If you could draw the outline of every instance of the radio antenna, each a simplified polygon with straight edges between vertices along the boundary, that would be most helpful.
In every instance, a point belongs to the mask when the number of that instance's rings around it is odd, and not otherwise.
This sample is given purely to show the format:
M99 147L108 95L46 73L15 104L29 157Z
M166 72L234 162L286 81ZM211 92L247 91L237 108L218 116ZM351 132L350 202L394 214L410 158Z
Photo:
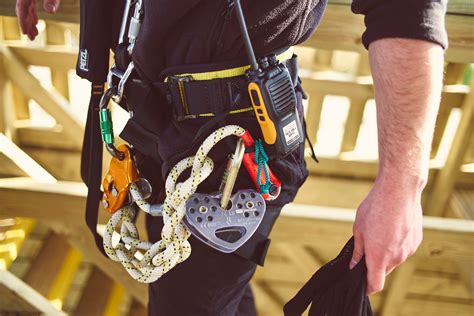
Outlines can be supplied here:
M258 71L259 69L254 52L250 39L245 20L240 2L240 0L234 0L234 4L236 9L236 12L241 31L244 42L246 49L247 54L250 61L251 69L255 71Z

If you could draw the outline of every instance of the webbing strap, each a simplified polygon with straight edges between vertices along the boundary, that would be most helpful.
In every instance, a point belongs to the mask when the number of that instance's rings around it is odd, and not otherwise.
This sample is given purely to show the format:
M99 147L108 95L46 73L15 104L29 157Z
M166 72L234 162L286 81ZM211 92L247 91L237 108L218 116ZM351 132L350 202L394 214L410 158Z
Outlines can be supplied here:
M244 65L246 66L237 67L233 68L207 72L191 73L179 74L174 77L191 77L195 81L210 80L228 78L240 76L244 75L247 70L250 69L250 65ZM285 51L277 56L277 59L281 62L291 59L294 53L294 47L290 47ZM168 81L170 77L167 77L164 81Z
M81 156L81 177L88 188L88 192L86 204L86 212L85 214L87 226L94 236L96 244L99 250L106 256L102 246L103 242L102 238L97 232L98 210L102 194L100 187L102 172L102 161L103 149L100 130L100 126L98 112L100 102L104 87L104 84L96 84L92 84L91 94L84 137L83 148Z

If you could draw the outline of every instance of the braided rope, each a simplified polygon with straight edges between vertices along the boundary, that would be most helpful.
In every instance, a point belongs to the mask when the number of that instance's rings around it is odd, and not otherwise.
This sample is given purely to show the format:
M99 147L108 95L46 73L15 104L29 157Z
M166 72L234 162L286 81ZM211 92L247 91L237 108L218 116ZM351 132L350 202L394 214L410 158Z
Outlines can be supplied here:
M213 132L203 143L199 148L195 156L187 157L176 164L169 173L165 184L166 196L162 210L164 225L161 234L161 240L153 244L147 241L140 240L138 231L133 220L138 209L156 216L158 208L146 202L136 184L131 184L130 190L134 203L120 209L113 214L106 226L103 241L103 245L106 253L112 260L121 262L128 273L137 281L143 283L149 283L155 281L179 263L187 259L192 251L188 240L190 233L182 223L185 212L185 204L189 197L196 192L198 185L202 182L211 174L214 165L212 160L207 155L212 148L221 140L231 135L240 136L246 131L237 125L228 125ZM190 177L183 182L177 183L179 177L187 168L192 168ZM113 237L115 230L120 224L120 239L118 243L113 242Z

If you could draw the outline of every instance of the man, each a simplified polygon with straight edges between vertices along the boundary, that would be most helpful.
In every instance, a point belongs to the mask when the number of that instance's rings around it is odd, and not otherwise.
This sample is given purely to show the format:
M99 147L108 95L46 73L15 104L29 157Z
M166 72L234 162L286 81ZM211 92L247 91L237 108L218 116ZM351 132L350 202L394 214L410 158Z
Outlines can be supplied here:
M447 45L447 38L444 26L446 0L353 0L353 12L364 14L367 29L363 35L363 43L368 48L376 98L380 169L372 189L358 208L353 230L355 238L355 248L350 268L354 267L364 254L368 270L368 293L372 294L382 290L386 276L415 252L422 239L421 193L427 182L430 146L442 88L443 52ZM245 53L235 17L228 1L155 1L144 1L145 16L133 56L139 78L151 81L160 81L170 74L188 73L188 65L214 63L245 58ZM248 283L255 269L255 265L237 256L225 256L197 243L193 243L193 253L189 260L179 265L150 288L150 315L254 315L255 311ZM323 0L282 0L278 1L244 1L243 6L252 41L259 56L300 43L309 37L316 28L326 4ZM160 125L155 134L160 136L159 155L166 165L173 153L188 146L193 134L204 121L192 122L173 122L166 116L154 122ZM277 216L282 205L290 201L305 178L304 160L297 153L292 158L294 164L277 166L277 176L294 180L286 189L287 198L270 207ZM33 40L38 33L36 27L37 19L33 0L17 0L17 12L23 33ZM57 11L60 0L44 0L44 9L52 14ZM252 127L256 122L244 123L249 117L235 117L234 121ZM152 169L166 172L170 167L155 165ZM143 101L149 107L156 100L152 99ZM142 123L153 132L156 127ZM165 139L175 136L174 142Z

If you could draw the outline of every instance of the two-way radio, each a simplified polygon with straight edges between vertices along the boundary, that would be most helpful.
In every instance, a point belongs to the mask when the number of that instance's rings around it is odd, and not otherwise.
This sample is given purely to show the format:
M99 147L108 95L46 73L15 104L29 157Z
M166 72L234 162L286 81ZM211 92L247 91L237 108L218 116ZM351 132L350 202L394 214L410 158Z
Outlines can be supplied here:
M299 118L296 107L296 95L289 71L285 65L278 60L275 54L261 58L257 62L246 25L240 2L240 0L234 0L235 9L249 60L251 68L246 73L248 81L248 90L254 111L258 121L264 138L265 146L270 156L283 157L287 155L297 148L304 140L302 125Z

